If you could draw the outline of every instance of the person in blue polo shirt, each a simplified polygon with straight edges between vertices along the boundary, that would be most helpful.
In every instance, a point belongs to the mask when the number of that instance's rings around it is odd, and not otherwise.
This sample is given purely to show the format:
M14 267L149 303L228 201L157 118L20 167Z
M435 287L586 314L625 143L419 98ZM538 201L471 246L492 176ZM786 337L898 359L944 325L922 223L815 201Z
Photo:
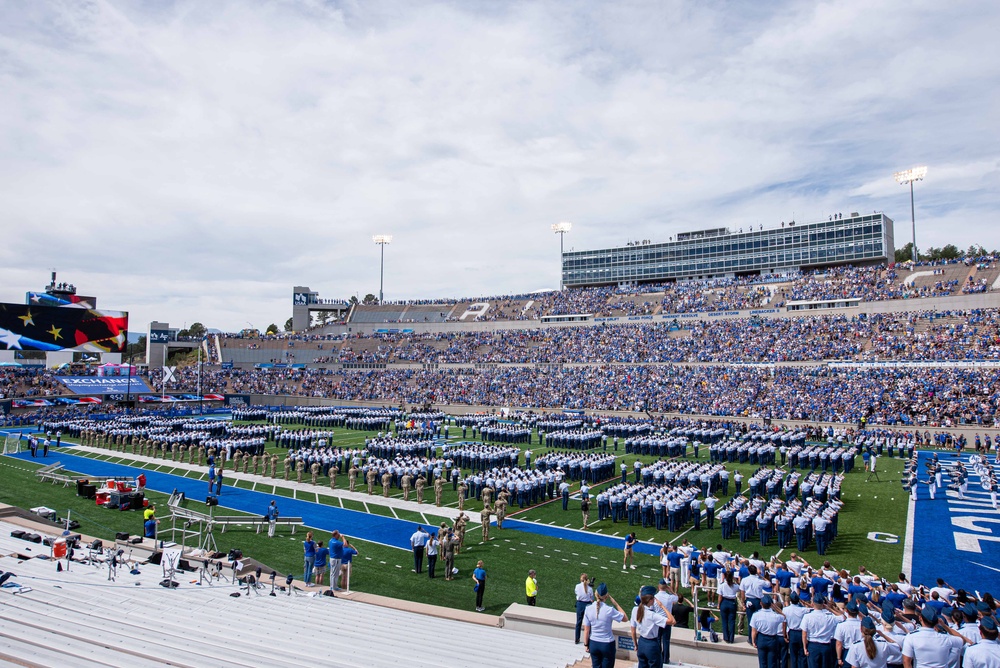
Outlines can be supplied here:
M668 553L667 557L669 568L671 590L676 593L682 585L680 581L680 569L683 558L683 554L675 549Z

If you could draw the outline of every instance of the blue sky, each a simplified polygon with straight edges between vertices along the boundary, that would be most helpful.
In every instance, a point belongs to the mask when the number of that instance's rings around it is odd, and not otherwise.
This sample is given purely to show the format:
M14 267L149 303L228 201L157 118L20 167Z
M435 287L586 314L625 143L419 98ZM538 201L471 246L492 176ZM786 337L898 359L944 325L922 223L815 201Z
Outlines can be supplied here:
M664 240L682 230L825 219L830 213L881 210L897 221L897 244L909 241L909 192L891 179L895 170L926 163L929 179L917 185L918 244L1000 247L996 216L1000 207L1000 4L989 2L602 3L243 2L0 1L0 180L4 244L0 245L0 298L15 301L46 283L51 266L106 308L129 309L136 331L154 318L182 326L197 320L227 330L284 322L290 314L292 285L309 285L327 298L378 292L378 251L371 234L394 234L386 253L386 299L516 293L558 286L558 240L549 229L554 221L573 221L566 249L596 248L637 239Z

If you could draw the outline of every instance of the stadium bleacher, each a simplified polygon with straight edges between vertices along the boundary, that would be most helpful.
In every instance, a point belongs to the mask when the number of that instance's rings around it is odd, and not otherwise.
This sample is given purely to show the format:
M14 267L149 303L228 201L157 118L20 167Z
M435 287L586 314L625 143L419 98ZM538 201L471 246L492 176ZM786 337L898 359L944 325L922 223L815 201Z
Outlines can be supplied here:
M407 665L433 667L442 665L439 653L413 651L429 638L460 639L460 647L449 653L448 666L509 667L525 655L532 657L532 665L564 668L584 658L582 648L558 639L499 628L496 617L443 609L427 615L429 606L416 606L420 613L378 603L378 597L360 597L372 603L300 594L269 597L270 584L265 575L261 591L217 581L212 585L197 585L198 574L178 572L176 589L159 586L166 578L161 566L140 563L133 575L127 566L119 566L114 581L108 580L108 565L76 563L58 572L54 560L22 557L26 543L8 537L15 525L0 521L0 568L17 574L11 581L30 591L18 594L5 592L0 621L0 661L24 665L60 666L79 661L88 665L174 666L260 666L264 656L268 665L294 667L315 663L318 655L324 665L352 668L398 667L401 656L407 656Z

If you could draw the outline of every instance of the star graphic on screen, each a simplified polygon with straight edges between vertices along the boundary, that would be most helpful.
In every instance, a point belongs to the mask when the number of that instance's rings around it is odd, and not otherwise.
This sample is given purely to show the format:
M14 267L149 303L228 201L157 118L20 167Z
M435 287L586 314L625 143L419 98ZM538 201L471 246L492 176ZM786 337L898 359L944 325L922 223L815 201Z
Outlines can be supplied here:
M0 343L6 344L7 349L22 349L20 343L20 336L6 329L0 328Z
M30 298L32 302L36 303L40 303L40 296L36 294L33 294Z
M46 332L53 336L53 341L57 341L61 336L61 328L56 328L53 324L51 329Z
M24 322L25 327L30 326L28 325L34 326L33 317L29 309L25 315L17 317Z

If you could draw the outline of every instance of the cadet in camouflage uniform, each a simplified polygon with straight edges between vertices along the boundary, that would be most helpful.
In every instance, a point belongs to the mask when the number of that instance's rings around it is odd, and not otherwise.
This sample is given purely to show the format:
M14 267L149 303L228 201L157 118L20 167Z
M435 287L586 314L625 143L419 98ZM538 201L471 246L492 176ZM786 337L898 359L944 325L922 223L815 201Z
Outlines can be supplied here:
M366 473L367 490L368 496L373 494L374 485L377 477L377 474L373 468Z
M359 469L352 464L350 468L348 473L349 481L349 491L353 492L355 491L357 476Z
M460 514L456 520L455 525L455 529L458 539L458 544L456 547L456 553L459 553L464 546L464 540L467 521L468 519L464 512L460 512Z
M502 525L505 515L507 504L506 495L501 494L495 505L495 511L497 519L497 528L502 530Z
M305 469L305 464L304 460L298 460L295 465L295 467L297 478L297 482L301 483L302 479Z
M444 481L442 477L437 477L434 482L435 505L440 508L442 504L442 496L444 485Z
M381 480L383 496L386 498L388 498L390 494L390 488L391 484L392 476L388 471L382 475Z
M426 486L426 480L423 475L418 476L415 484L417 497L417 503L422 504L424 501L424 490Z
M408 501L409 495L410 494L413 477L408 471L401 478L401 485L403 493L403 497L405 501Z
M466 498L466 494L468 490L468 486L463 479L459 484L457 489L458 493L458 509L463 512Z
M319 462L315 462L310 466L311 480L313 486L317 484L319 474L321 470L321 466Z
M487 542L489 539L490 519L492 512L492 508L489 506L485 506L481 515L481 520L482 536L483 542Z

